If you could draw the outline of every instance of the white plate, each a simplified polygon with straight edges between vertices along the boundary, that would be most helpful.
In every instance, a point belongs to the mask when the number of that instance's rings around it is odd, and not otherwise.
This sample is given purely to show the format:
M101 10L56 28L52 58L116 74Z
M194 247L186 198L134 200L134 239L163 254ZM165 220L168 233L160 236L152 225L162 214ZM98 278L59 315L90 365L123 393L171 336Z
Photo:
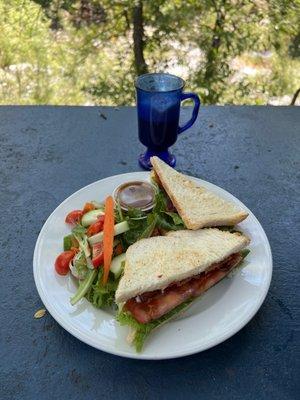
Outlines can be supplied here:
M56 257L62 250L62 238L69 233L69 228L64 222L65 214L74 209L80 209L86 201L95 200L103 200L107 195L111 194L117 185L132 180L144 180L149 179L149 173L143 172L137 172L110 177L91 184L76 192L59 205L46 221L38 237L34 253L33 265L34 277L37 289L42 300L48 310L57 322L70 333L82 341L98 349L124 357L146 359L166 359L188 355L208 349L222 342L236 333L252 318L260 307L268 291L272 273L272 258L269 242L262 227L254 215L236 198L224 190L210 183L194 178L197 183L206 187L218 195L235 203L249 212L249 217L240 224L240 228L251 238L250 253L247 258L247 265L231 278L225 279L192 304L187 312L178 319L169 323L152 333L144 348L143 353L136 353L134 349L127 344L126 339L128 328L119 326L115 320L112 313L96 309L84 299L79 305L72 307L68 301L76 290L76 285L70 276L64 277L58 276L54 270L54 262Z

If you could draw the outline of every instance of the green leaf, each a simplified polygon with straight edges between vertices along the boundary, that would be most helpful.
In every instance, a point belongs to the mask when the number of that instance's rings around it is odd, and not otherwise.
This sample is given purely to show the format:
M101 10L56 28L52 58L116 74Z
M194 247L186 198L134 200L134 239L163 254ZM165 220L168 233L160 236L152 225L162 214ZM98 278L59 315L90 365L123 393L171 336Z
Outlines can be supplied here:
M139 238L139 240L142 239L150 237L152 233L155 228L158 218L158 216L153 214L149 214L147 218L147 221L148 225L142 233Z
M164 211L165 214L169 215L172 219L175 225L182 225L184 224L182 219L179 215L178 213L172 212Z
M159 214L157 220L157 226L162 229L169 231L175 230L179 230L184 229L184 225L182 224L180 225L174 224L172 220L170 220L162 213L163 214Z
M114 304L115 292L117 288L119 280L114 280L113 276L110 273L108 282L104 286L102 283L103 270L104 269L100 268L96 277L92 285L86 295L87 300L96 307L99 308L110 306Z
M124 219L123 212L121 208L120 203L121 202L117 201L116 206L116 223L119 223L123 221Z
M63 240L63 245L64 251L70 250L73 247L77 247L78 249L78 242L73 234L71 234L66 236L65 236Z
M87 229L81 225L79 224L78 224L72 229L72 233L76 235L80 235L85 234Z
M160 213L166 211L167 211L167 198L165 194L162 190L160 190L156 193L155 200L155 205L153 209L153 213Z
M127 218L132 219L140 219L145 217L148 215L145 212L137 208L129 208L127 212L126 213Z
M72 235L68 235L63 238L63 245L64 251L70 250L72 246L72 239L71 241Z

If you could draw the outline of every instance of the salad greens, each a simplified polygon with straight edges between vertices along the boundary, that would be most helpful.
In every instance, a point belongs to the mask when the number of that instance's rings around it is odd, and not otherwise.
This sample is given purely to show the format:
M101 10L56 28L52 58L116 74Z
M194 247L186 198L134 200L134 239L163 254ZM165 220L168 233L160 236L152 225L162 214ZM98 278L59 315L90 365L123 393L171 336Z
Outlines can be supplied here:
M114 301L114 296L118 285L119 279L114 279L114 277L110 275L108 282L104 285L102 283L103 272L103 268L98 268L100 269L88 270L86 272L84 280L79 280L79 285L78 289L76 293L71 299L71 304L74 305L78 302L84 297L97 308L101 308L107 306L111 306Z
M114 279L111 275L108 281L104 287L102 283L103 269L99 267L98 272L93 282L85 296L87 300L95 306L95 307L100 308L113 305L114 301L115 293L120 279Z
M155 206L152 211L157 217L157 226L162 229L169 231L172 230L176 230L185 229L184 223L181 218L177 212L170 211L168 208L168 199L166 193L162 190L158 189L155 199Z
M155 200L155 205L152 211L148 213L142 211L138 209L130 209L126 212L122 211L119 205L117 207L119 220L127 220L130 229L122 236L122 243L125 249L138 240L149 237L153 234L155 228L160 228L166 231L185 229L184 223L178 213L168 210L168 200L166 195L161 189L157 189Z
M95 306L99 308L106 306L112 305L114 301L114 296L120 278L111 273L109 275L109 279L106 285L102 285L103 268L94 269L92 261L93 251L91 247L102 241L103 233L102 231L91 237L87 237L89 226L83 226L82 223L78 223L72 230L72 233L64 238L64 250L69 250L74 247L79 248L79 251L74 257L69 266L72 273L78 280L79 284L77 292L71 299L71 304L74 305L84 297ZM168 210L168 197L162 189L157 188L155 199L155 205L151 212L147 213L138 209L133 208L126 211L122 210L118 202L115 209L115 227L120 225L126 224L126 229L117 230L117 238L114 243L114 247L120 244L123 252L125 252L129 246L141 239L149 237L155 232L157 234L161 233L158 229L166 231L184 229L184 224L180 216L176 212ZM92 216L103 209L102 203L93 202L100 210L90 211L88 214ZM99 236L100 240L96 240Z

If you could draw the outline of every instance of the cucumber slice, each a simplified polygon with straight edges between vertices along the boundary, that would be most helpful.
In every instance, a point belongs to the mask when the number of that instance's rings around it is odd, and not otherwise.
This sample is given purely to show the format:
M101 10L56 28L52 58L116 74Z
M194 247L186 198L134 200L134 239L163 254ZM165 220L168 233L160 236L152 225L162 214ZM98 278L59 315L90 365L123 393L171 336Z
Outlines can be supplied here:
M93 201L95 200L91 201L91 202L95 207L97 209L102 209L100 210L104 211L104 204L97 201Z
M115 236L123 233L129 230L130 229L127 221L122 221L124 222L119 223L114 226L114 234ZM97 234L92 236L88 238L90 244L93 245L102 241L103 239L103 231Z
M85 214L83 216L81 220L81 224L85 227L89 226L96 222L99 216L106 214L101 209L97 209L88 212Z
M115 279L119 278L120 274L122 273L123 267L123 262L125 262L126 253L123 253L113 258L111 263L110 270L114 275Z

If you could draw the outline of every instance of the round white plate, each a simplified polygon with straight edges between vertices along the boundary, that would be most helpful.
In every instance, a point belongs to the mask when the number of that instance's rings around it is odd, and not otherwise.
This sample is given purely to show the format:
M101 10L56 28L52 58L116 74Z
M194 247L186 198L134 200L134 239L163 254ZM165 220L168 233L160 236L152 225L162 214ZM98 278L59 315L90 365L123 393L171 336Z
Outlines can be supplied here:
M56 274L54 268L55 257L62 251L62 239L70 230L63 220L69 211L82 208L84 203L91 200L102 200L120 184L132 180L149 180L149 172L137 172L114 176L93 183L76 192L59 205L46 221L38 237L34 253L33 266L35 283L40 296L47 309L59 324L78 339L98 349L124 357L146 359L165 359L183 356L199 352L215 346L233 335L246 325L260 307L268 291L272 273L272 258L269 242L262 227L252 212L237 199L226 191L208 182L195 178L196 182L222 197L231 201L249 212L249 217L239 225L240 229L251 238L250 253L247 258L247 264L232 277L222 281L197 300L193 304L180 319L172 321L153 332L146 344L142 353L136 353L134 348L129 346L126 341L129 328L119 325L114 319L113 313L97 309L84 299L76 307L72 307L69 300L76 290L76 284L70 276L62 277Z

